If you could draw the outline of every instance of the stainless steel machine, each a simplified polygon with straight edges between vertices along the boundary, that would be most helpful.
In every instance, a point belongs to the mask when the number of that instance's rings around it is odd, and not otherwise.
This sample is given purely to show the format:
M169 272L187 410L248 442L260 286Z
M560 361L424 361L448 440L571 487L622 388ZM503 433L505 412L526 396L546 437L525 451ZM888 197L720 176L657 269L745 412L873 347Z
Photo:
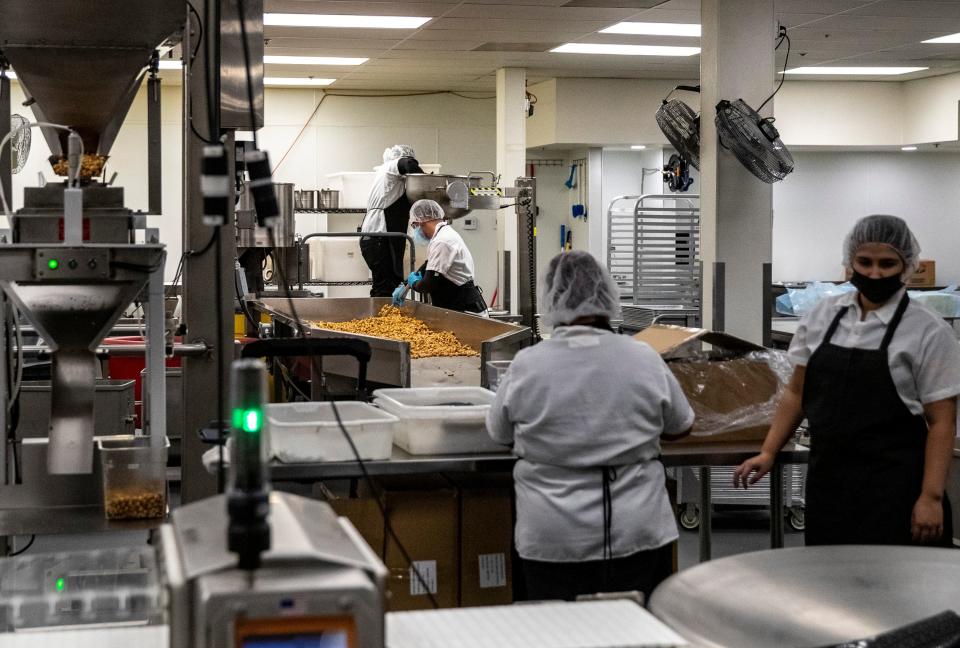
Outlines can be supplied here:
M10 229L0 232L0 310L7 327L18 328L18 314L30 322L46 344L51 356L51 409L49 431L40 438L17 443L5 406L0 408L0 426L5 438L0 455L0 536L47 527L43 508L98 503L101 496L95 461L95 436L101 432L94 415L95 383L99 367L94 352L132 301L142 302L146 315L148 388L155 399L142 427L158 447L165 447L164 312L163 287L164 248L156 230L147 229L145 215L125 207L123 188L98 179L121 125L145 75L155 50L182 28L182 4L176 0L113 1L94 3L48 0L41 4L27 0L10 0L0 4L0 55L13 66L51 152L54 172L66 172L66 181L25 188L22 208L8 216ZM0 358L0 391L7 402L19 393L21 377L7 385L7 358L19 357L18 372L22 369L24 348L21 335L5 336L20 342L6 344Z

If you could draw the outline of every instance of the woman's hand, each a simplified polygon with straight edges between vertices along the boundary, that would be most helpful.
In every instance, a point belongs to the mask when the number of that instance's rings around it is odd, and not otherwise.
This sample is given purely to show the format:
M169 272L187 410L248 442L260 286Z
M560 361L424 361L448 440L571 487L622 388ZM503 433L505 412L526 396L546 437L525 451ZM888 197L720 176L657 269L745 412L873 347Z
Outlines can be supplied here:
M914 506L912 514L911 527L913 541L920 543L929 543L940 539L943 533L943 507L941 499L925 494L921 494Z
M742 486L745 489L754 484L771 470L774 464L775 459L775 455L765 452L761 452L760 454L745 461L739 466L736 469L733 476L733 484L735 488Z

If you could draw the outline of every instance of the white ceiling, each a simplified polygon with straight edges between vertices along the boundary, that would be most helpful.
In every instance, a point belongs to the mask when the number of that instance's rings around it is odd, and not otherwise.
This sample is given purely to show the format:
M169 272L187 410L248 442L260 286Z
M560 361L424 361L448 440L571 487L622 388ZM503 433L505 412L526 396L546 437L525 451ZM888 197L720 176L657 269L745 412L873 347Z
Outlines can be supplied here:
M601 29L623 20L698 23L700 0L443 0L421 1L385 0L265 0L266 12L341 14L427 16L434 18L417 30L339 29L266 26L267 54L368 57L370 61L358 67L267 66L267 76L310 76L338 78L332 89L493 91L496 69L506 66L525 67L530 83L557 77L666 78L698 78L700 57L668 57L584 55L551 53L547 50L564 42L682 45L698 44L698 39L596 33ZM790 67L828 64L849 66L892 65L930 67L927 71L892 78L909 79L960 71L960 44L921 44L924 39L960 32L960 0L775 0L776 18L789 29L792 45ZM778 53L778 67L783 65L783 51ZM863 77L872 80L888 80L892 77Z

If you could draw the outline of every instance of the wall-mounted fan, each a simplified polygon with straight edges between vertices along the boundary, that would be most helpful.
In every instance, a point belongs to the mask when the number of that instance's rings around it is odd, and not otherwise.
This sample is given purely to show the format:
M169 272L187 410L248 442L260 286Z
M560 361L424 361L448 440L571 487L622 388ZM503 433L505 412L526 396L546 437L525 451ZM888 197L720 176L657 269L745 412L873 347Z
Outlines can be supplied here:
M11 132L20 128L13 136L10 141L11 159L11 169L14 174L19 173L24 167L27 161L29 155L32 139L32 133L29 127L19 128L30 123L28 120L19 114L13 114L11 117Z
M687 192L695 180L689 176L689 165L685 159L679 154L672 154L663 170L663 177L664 181L668 186L671 192Z
M670 99L671 95L678 90L683 90L700 93L700 86L685 86L681 85L673 89L663 101L655 116L658 126L671 144L682 158L697 169L699 169L700 141L700 116L686 103L678 99Z
M787 44L786 57L780 83L774 92L755 110L742 99L733 101L723 100L717 104L715 121L720 142L726 148L731 151L750 172L763 181L770 184L784 179L794 168L794 160L780 138L772 117L764 118L758 113L779 92L785 78L790 51L790 40L785 27L780 26L778 35L777 50L785 40Z

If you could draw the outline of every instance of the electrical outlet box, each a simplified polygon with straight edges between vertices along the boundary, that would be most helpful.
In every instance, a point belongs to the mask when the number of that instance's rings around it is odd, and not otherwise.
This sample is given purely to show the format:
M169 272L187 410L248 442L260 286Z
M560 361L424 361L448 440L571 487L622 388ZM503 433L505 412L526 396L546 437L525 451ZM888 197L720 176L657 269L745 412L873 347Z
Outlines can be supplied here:
M478 230L478 223L476 217L465 217L463 220L463 230Z

